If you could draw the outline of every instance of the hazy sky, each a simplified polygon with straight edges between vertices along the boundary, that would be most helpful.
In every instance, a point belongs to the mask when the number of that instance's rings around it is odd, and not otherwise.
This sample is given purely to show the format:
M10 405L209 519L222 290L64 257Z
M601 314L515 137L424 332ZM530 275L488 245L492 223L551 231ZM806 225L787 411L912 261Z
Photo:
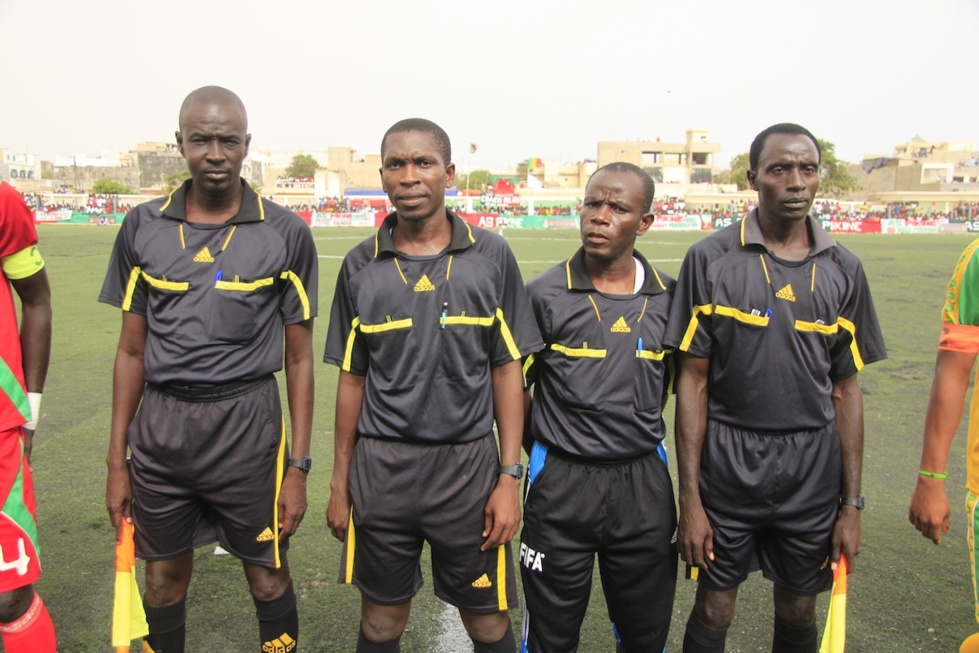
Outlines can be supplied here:
M189 91L204 84L222 84L240 94L248 110L253 149L317 151L332 145L353 147L362 153L377 152L383 131L401 117L422 116L442 124L452 139L456 161L463 167L503 167L532 156L572 161L595 157L598 140L682 140L687 127L706 128L723 149L718 164L745 150L756 133L773 122L795 121L835 144L842 159L857 160L866 153L890 153L895 144L918 134L929 140L979 140L979 0L820 0L811 2L718 0L498 0L494 1L374 0L233 0L86 0L0 0L0 60L4 89L0 103L0 148L48 157L130 149L142 141L172 141L180 102ZM477 143L478 154L468 157L468 143Z

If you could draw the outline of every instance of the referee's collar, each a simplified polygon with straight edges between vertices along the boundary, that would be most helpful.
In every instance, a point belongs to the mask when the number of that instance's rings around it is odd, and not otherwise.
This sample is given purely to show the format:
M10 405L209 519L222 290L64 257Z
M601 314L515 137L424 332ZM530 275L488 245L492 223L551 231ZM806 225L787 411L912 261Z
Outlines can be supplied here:
M264 207L261 198L244 179L239 178L242 186L242 195L238 213L225 223L232 224L261 221L265 219ZM192 183L192 179L188 179L172 192L161 207L161 214L182 221L187 222L186 205L186 195Z
M565 264L566 277L568 290L577 291L598 292L585 270L584 263L585 252L582 246ZM645 295L654 295L665 291L666 287L656 271L639 251L633 249L633 257L639 261L645 272L645 280L639 292Z
M759 223L757 208L752 208L740 224L740 242L742 246L749 245L759 245L767 249ZM811 244L810 255L814 255L830 248L835 247L836 243L815 219L814 221L811 216L806 215L806 226L809 233Z
M464 250L472 246L476 241L475 237L469 224L446 207L446 214L451 226L451 240L446 252L459 251ZM375 258L385 255L396 256L398 253L394 245L392 233L393 229L397 223L398 217L396 212L391 212L383 221L375 236Z

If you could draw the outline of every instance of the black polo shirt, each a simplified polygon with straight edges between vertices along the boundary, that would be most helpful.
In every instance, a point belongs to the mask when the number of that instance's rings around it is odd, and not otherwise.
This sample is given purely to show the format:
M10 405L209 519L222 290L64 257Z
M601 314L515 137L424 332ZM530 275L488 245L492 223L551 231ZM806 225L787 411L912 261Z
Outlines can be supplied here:
M584 249L580 249L571 259L550 269L528 282L528 294L546 346L526 360L525 369L528 384L535 384L530 426L534 438L565 454L590 459L614 461L653 453L666 434L662 412L670 376L668 360L670 350L663 344L675 280L654 268L638 251L633 254L645 270L645 280L639 293L626 295L605 294L596 290L584 269Z
M284 326L310 319L317 314L318 260L310 229L295 213L258 196L244 181L240 212L222 225L188 222L185 207L186 193L193 181L189 180L168 196L138 205L126 217L117 236L99 300L147 317L148 333L144 356L145 378L149 382L208 386L258 378L283 368Z
M784 261L772 255L765 246L755 209L744 219L691 245L682 263L665 344L698 357L710 357L708 417L737 427L759 431L791 432L821 428L835 417L830 395L833 382L850 377L867 364L886 358L886 350L865 274L858 257L834 241L812 218L806 218L813 249L803 261Z
M516 261L507 243L495 234L469 225L449 211L452 233L451 243L440 255L411 257L395 250L391 233L398 214L388 216L375 236L363 241L346 255L338 278L323 361L366 378L365 396L357 427L359 436L423 442L454 443L471 441L491 433L494 418L491 368L519 360L542 345Z

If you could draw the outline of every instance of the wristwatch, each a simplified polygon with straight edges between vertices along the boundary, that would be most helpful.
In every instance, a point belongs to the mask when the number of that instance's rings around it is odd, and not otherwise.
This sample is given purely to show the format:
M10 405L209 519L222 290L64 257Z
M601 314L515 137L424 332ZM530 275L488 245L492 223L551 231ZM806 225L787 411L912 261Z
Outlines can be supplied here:
M855 497L840 498L840 506L848 506L855 507L859 511L864 510L865 506L865 496L857 496Z
M513 465L501 466L498 467L498 474L507 474L512 476L519 480L523 478L524 466L518 463Z
M311 457L307 456L302 458L294 459L288 459L287 464L292 467L298 468L303 472L308 474L311 468L312 461Z

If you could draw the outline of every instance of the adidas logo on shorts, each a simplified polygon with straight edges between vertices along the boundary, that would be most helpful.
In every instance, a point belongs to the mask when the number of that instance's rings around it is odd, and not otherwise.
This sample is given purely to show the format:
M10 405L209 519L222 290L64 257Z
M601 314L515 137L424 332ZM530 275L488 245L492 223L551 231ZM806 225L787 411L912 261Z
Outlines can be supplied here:
M485 573L476 580L471 583L472 587L481 589L486 588L492 588L492 583Z
M256 537L256 542L262 542L271 541L275 539L274 533L272 531L268 526Z

